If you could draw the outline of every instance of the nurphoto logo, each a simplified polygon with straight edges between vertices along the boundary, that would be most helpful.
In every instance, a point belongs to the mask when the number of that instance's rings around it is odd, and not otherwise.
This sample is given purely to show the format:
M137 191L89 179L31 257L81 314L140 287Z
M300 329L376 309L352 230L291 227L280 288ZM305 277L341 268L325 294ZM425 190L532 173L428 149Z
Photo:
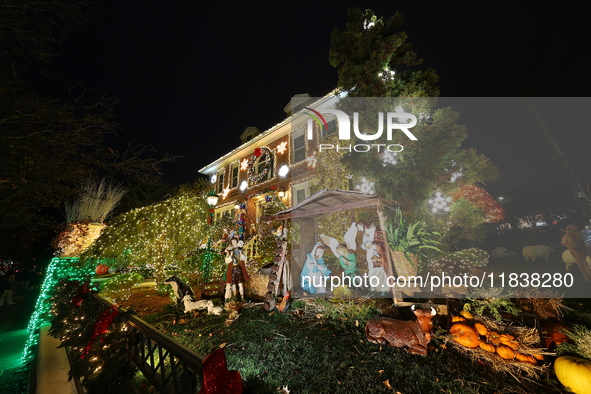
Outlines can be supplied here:
M353 132L354 136L363 141L374 141L382 137L385 128L387 141L393 141L394 130L401 130L410 140L417 141L416 136L409 130L417 124L417 117L410 113L404 112L403 107L397 107L394 112L377 112L377 131L370 133L360 131L359 122L360 116L358 112L353 112ZM313 109L309 107L304 107L308 112L304 113L310 117L307 121L307 139L312 140L314 135L313 124L315 121L320 127L327 131L328 129L328 124L323 114L333 114L338 122L338 137L339 141L344 141L351 140L351 123L349 115L343 111L335 109L323 108L319 108ZM319 144L319 148L320 152L333 149L338 151L361 152L367 152L373 149L379 151L400 152L403 150L403 146L399 144L360 144L344 146L329 144Z

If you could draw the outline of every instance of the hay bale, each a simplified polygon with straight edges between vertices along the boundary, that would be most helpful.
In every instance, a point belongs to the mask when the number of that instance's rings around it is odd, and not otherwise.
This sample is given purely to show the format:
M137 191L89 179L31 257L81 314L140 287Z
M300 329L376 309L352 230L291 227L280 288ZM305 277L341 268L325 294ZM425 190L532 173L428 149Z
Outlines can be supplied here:
M249 298L255 299L264 300L268 289L269 280L269 276L257 273L250 275L250 280L246 283L246 287L245 291Z

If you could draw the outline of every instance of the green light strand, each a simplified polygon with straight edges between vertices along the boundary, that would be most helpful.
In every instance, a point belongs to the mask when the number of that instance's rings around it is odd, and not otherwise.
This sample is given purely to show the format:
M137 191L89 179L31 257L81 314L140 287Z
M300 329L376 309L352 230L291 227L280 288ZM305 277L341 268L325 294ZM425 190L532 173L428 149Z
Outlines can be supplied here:
M39 341L39 336L38 329L44 324L49 321L49 314L51 306L49 301L52 292L59 280L68 277L72 280L78 280L83 281L93 274L92 269L76 267L79 257L64 258L56 257L51 260L36 303L34 312L30 319L27 329L29 335L23 351L21 359L21 365L25 365L31 361L33 357L33 352Z

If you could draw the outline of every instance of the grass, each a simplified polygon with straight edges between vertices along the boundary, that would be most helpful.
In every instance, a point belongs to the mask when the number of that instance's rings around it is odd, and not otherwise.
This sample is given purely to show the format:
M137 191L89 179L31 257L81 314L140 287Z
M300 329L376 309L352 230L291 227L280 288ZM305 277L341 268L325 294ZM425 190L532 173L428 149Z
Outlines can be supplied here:
M300 301L295 304L290 313L267 312L259 307L244 309L238 319L230 327L224 326L225 316L200 315L184 325L168 325L167 333L180 342L200 353L206 355L221 346L225 347L229 368L241 371L247 393L277 393L280 387L288 386L292 393L349 393L356 392L391 393L558 393L559 384L549 380L521 383L508 376L495 374L489 369L462 356L452 348L440 347L427 357L409 355L403 350L368 342L364 332L365 322L371 315L366 308L359 308L359 314L355 315L349 301L343 303L344 310L349 312L348 316L337 316L330 312L318 317L318 311L339 307L334 305L327 306L328 301L324 301L315 307Z

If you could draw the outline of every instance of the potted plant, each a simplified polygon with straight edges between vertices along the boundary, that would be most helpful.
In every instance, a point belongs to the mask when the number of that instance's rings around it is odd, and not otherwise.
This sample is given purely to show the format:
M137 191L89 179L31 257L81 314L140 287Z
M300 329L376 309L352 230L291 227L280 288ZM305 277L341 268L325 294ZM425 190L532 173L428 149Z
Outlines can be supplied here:
M442 250L438 248L441 244L437 239L441 237L440 233L429 228L424 221L418 221L409 225L403 218L401 210L397 207L393 220L388 221L386 225L388 243L392 252L395 267L398 275L403 276L416 275L418 271L418 265L419 257L427 258L425 253L429 250L442 253Z
M122 186L108 183L103 179L99 181L89 179L82 185L80 196L76 201L66 205L65 209L65 213L67 224L66 228L59 234L56 240L57 255L61 257L74 257L78 256L82 253L100 236L101 232L106 226L103 222L118 204L126 191Z

